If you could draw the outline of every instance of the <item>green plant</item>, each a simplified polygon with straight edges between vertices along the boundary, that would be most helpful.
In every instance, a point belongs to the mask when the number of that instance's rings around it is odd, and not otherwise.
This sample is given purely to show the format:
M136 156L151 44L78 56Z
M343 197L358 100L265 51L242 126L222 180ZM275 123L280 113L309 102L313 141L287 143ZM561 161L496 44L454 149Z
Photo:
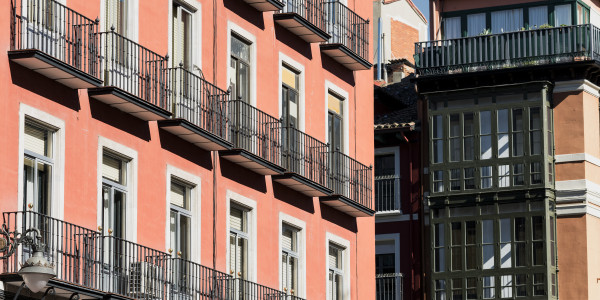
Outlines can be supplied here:
M539 29L546 29L554 27L548 24L543 24L539 26Z
M492 34L491 29L487 28L485 29L479 34L480 36L485 35L490 35Z

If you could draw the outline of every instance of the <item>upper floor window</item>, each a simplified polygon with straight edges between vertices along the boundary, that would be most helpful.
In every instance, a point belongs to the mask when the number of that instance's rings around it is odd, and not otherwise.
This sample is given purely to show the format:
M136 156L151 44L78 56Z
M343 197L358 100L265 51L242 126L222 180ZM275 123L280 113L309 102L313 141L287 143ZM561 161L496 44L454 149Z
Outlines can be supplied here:
M283 125L287 127L298 128L299 106L299 73L284 65L282 68L282 115Z
M400 176L397 172L396 159L396 153L388 153L384 154L379 154L375 156L375 206L377 212L392 211L398 211L400 208L399 198L400 190Z
M246 40L233 34L231 36L231 60L230 64L231 72L231 90L233 99L241 98L244 102L250 102L250 63L251 65L250 56L251 43Z
M103 204L102 219L102 233L105 235L110 235L125 239L126 222L125 224L126 209L126 205L128 190L128 183L127 178L129 162L127 158L122 157L115 153L105 150L102 159L102 200Z
M230 224L229 243L229 264L230 274L236 278L247 279L248 277L248 249L249 245L248 222L248 213L247 209L241 207L233 206L230 209L230 213L229 220Z
M170 187L170 242L171 249L175 252L178 257L189 260L190 258L190 247L191 217L190 198L192 187L175 178L172 177Z
M554 22L555 26L568 25L572 25L571 4L565 4L561 5L556 5L554 8L554 14L555 18Z
M517 31L523 26L523 9L512 9L510 10L497 11L491 13L491 20L492 22L491 27L492 33L497 34L497 33Z
M329 296L328 299L333 300L339 300L343 299L343 275L344 277L343 262L344 248L333 243L329 243L329 264L328 287L328 292Z
M23 191L24 198L23 205L23 210L27 210L27 206L30 206L32 210L41 214L50 215L52 175L54 170L54 157L53 153L54 135L55 130L30 120L26 120L24 130L24 151L23 174L24 178Z
M119 34L123 36L128 36L127 28L128 16L128 0L106 0L106 26L107 26L106 30L109 31L114 27L114 31Z
M191 70L192 64L192 53L191 49L192 43L192 17L193 13L189 10L181 5L174 3L172 12L173 16L172 21L172 42L173 56L172 60L175 68L181 64L186 70Z
M445 18L444 21L444 37L445 39L449 39L458 38L462 36L461 29L461 18L459 17L454 17L452 18Z
M282 224L282 229L281 246L282 250L281 257L281 276L283 291L292 295L297 295L298 287L299 252L298 249L298 240L299 230L286 224Z
M344 118L343 109L343 98L335 94L330 91L328 94L328 132L330 149L334 151L343 151L343 116Z

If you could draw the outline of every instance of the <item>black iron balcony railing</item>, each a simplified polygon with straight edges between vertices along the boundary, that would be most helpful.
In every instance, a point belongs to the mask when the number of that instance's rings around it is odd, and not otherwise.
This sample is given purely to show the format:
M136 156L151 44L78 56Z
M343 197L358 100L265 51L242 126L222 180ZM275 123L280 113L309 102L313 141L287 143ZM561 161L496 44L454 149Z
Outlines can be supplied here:
M322 186L327 186L327 169L329 156L328 153L328 146L311 136L304 133L297 129L289 127L282 127L282 134L283 145L282 152L282 165L287 171L296 173Z
M227 294L230 289L228 285L230 284L230 280L224 280L231 278L229 275L201 265L194 263L190 261L178 258L167 258L166 261L168 273L166 279L169 289L168 299L227 299Z
M167 73L167 60L166 58L119 34L113 31L97 33L100 46L100 67L102 71L102 77L105 86L113 86L121 89L133 95L165 110L169 110L170 106L168 102L166 85Z
M403 274L399 273L390 273L388 274L376 274L376 300L403 300Z
M172 106L173 117L178 118L182 118L203 129L225 140L228 140L228 131L226 125L226 120L228 112L229 98L229 93L221 89L197 75L181 67L168 69L169 95L169 102Z
M325 1L322 3L325 16L326 32L332 37L324 43L329 44L341 44L365 60L368 60L369 22L361 17L342 3L338 1Z
M400 185L400 177L397 175L385 175L381 176L375 176L375 208L376 212L382 212L399 211L400 209L399 193Z
M281 13L293 13L297 14L310 23L320 29L324 31L326 30L325 23L325 15L320 0L284 0L285 6L282 8Z
M228 113L229 141L232 143L234 148L243 149L267 161L281 167L281 121L241 100L232 100L228 102L229 115Z
M415 62L418 75L451 74L549 64L588 60L598 60L600 56L598 50L600 46L600 29L590 24L566 26L520 31L489 35L483 35L454 39L420 42L415 43Z
M97 58L94 54L97 46L95 38L98 26L96 22L53 0L11 0L11 31L10 50L17 50L36 49L81 71L95 77L99 77Z
M229 290L227 299L261 300L303 300L305 299L296 296L287 294L284 292L258 284L253 282L238 278L232 279L227 280L231 283L228 284Z
M369 209L373 209L371 179L372 181L372 168L364 165L352 158L344 154L338 150L330 152L330 161L328 187L333 190L335 194L341 195Z

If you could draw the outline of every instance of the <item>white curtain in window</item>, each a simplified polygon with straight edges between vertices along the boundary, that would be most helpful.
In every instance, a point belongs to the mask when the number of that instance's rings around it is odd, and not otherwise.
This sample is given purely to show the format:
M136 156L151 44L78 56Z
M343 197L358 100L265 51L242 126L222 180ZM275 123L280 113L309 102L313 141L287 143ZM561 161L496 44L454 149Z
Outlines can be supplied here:
M444 39L450 39L457 38L461 37L461 18L459 17L454 17L452 18L445 18L444 21Z
M492 33L497 34L497 33L517 31L523 26L523 13L522 9L513 9L511 10L506 10L502 11L492 12L491 16L492 18Z
M549 24L548 19L548 10L547 6L540 6L538 7L533 7L529 8L529 16L528 25L530 29L538 28L542 25L547 24Z
M467 32L468 36L476 36L483 32L486 27L486 14L484 13L481 13L477 14L471 14L467 16Z
M562 5L556 5L554 8L555 22L554 26L567 25L572 25L571 4L566 4Z

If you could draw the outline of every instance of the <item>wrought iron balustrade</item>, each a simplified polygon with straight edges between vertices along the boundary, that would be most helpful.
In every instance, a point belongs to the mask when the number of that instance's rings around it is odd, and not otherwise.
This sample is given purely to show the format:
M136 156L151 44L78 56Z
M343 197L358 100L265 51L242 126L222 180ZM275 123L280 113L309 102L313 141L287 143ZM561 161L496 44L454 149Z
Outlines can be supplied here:
M453 39L419 42L415 43L415 53L414 58L418 75L424 76L428 75L461 73L529 66L589 60L599 60L598 48L600 44L600 29L590 24L564 26L487 35L483 35Z
M166 280L168 287L168 299L227 299L227 294L231 277L226 274L190 261L179 258L174 258L168 257L165 262L167 269Z
M397 175L385 175L381 176L375 176L375 209L377 212L398 211L400 210L400 194L399 196L400 188L400 177Z
M328 146L311 136L297 129L289 127L281 127L282 135L282 165L289 172L294 172L310 180L323 186L327 186L327 169L329 156L328 151Z
M239 278L232 278L227 280L231 282L228 284L229 290L227 299L244 300L303 300L305 299L292 295L286 294L285 292L281 291L271 288L246 280Z
M337 150L330 152L328 187L334 191L334 193L341 195L369 209L373 209L372 200L372 189L371 185L372 175L372 168L364 165L352 158Z
M95 38L98 28L98 23L54 0L11 0L11 21L10 50L16 50L37 49L83 72L98 78L98 61L96 56L97 46Z
M281 122L276 118L264 112L241 100L232 100L227 103L229 112L227 120L229 131L229 140L235 148L243 149L267 161L280 166L281 164Z
M100 52L99 53L101 74L105 86L113 86L121 89L133 95L165 110L169 110L170 106L168 102L167 91L167 58L160 55L113 31L97 33Z
M228 114L229 94L206 80L202 76L197 75L181 67L168 69L167 75L169 86L169 102L172 106L171 110L175 118L182 118L207 131L225 140L228 140L228 131L226 125L226 119Z
M388 274L376 274L376 300L403 300L403 274L399 273L390 273Z
M326 31L325 22L325 16L323 8L321 4L320 0L283 0L285 5L280 12L283 13L293 13L297 14L303 18L310 23L322 30Z
M322 3L325 16L325 20L326 32L332 37L324 43L329 44L341 44L365 60L368 60L369 22L361 17L349 8L339 1L324 1Z

